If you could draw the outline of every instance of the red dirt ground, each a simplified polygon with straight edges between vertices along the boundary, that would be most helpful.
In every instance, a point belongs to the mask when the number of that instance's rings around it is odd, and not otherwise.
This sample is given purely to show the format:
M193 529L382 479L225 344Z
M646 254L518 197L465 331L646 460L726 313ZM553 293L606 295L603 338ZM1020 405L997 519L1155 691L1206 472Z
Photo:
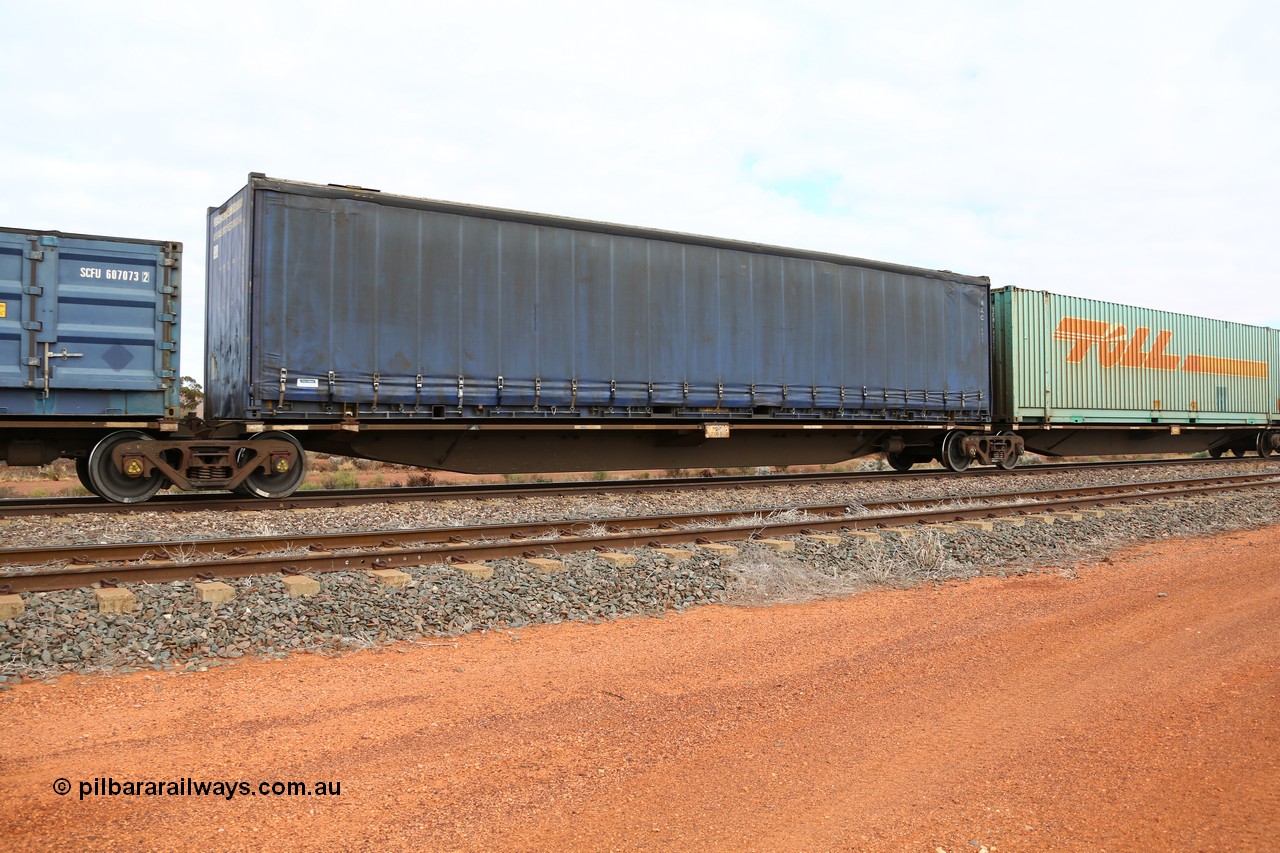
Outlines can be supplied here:
M1052 573L865 594L845 600L763 609L709 607L667 618L547 627L394 647L335 659L300 654L284 661L250 661L203 673L62 679L0 693L0 846L12 849L588 849L1016 851L1023 850L1270 850L1280 830L1280 527L1147 547L1070 574ZM78 782L95 778L341 781L340 797L78 797ZM59 776L72 780L72 793L59 797L50 787Z

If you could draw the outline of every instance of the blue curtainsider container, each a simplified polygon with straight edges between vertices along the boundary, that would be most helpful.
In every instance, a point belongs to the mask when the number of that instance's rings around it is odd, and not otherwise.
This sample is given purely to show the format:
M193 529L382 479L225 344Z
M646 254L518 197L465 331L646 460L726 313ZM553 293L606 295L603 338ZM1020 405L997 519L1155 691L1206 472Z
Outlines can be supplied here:
M0 228L0 416L113 417L175 417L179 406L178 351L181 244Z
M247 186L209 214L207 386L212 415L245 420L473 421L479 419L611 421L638 419L978 423L990 420L991 400L987 279L764 245L389 195L374 190L289 182L251 175Z

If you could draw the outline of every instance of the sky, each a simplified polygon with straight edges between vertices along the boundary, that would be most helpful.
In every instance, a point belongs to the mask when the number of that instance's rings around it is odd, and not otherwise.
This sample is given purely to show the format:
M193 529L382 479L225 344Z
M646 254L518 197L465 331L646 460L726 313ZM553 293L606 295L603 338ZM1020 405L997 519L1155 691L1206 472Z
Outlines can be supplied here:
M397 193L797 247L989 277L991 282L1280 327L1274 260L1280 192L1280 5L1263 2L940 2L556 2L382 2L58 3L35 14L29 3L1 0L0 79L6 107L0 127L0 225L183 242L183 373L203 378L205 217L258 171L279 178L370 187Z

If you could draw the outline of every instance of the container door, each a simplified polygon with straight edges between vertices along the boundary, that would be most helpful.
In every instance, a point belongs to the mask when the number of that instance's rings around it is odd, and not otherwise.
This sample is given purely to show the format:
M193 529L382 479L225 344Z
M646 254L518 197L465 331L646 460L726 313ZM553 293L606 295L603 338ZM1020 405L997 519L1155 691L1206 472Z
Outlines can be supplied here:
M23 353L24 332L22 325L23 292L28 283L32 264L25 256L29 245L24 235L5 232L0 234L0 389L20 389L26 387L27 374ZM7 409L11 401L7 395L1 406Z
M176 254L163 246L65 238L43 238L55 244L46 248L44 260L38 265L38 298L34 314L34 370L37 389L132 390L160 390L172 384L177 340L175 315L167 308L177 296L170 277L176 265Z

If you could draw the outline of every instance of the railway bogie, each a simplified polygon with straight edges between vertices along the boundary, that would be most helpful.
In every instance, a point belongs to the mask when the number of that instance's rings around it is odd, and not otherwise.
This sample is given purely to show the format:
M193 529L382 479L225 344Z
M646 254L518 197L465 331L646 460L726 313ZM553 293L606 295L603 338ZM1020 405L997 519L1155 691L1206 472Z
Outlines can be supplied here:
M236 490L248 495L275 498L290 495L306 476L306 456L296 438L285 432L238 433L241 425L225 424L215 428L198 422L93 423L55 422L42 429L0 422L0 459L10 466L44 465L61 458L73 458L79 480L88 491L118 503L142 503L167 486L189 491Z
M301 484L306 472L306 457L296 439L286 433L259 433L238 441L198 436L193 437L153 436L133 430L111 432L99 440L77 470L85 487L106 499L121 503L134 503L147 500L163 487L174 486L181 490L233 490L243 494L266 498L287 497Z

